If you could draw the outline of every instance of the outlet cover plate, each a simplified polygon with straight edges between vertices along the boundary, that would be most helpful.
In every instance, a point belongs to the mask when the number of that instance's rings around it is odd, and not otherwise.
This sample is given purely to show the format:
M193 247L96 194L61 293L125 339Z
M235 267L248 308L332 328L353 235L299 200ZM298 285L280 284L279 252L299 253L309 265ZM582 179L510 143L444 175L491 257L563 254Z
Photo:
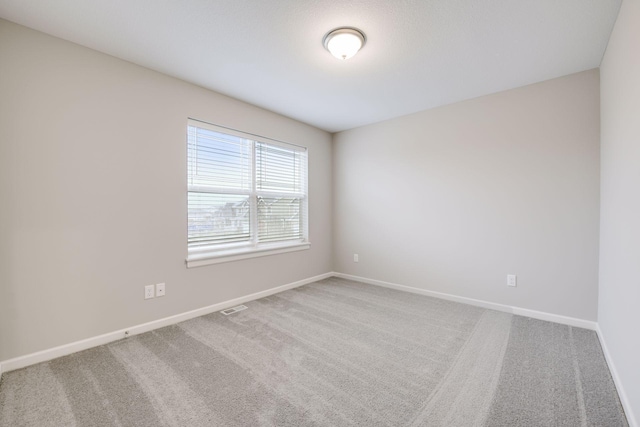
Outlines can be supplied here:
M144 289L145 289L144 296L145 299L149 299L154 298L155 294L154 285L146 285Z

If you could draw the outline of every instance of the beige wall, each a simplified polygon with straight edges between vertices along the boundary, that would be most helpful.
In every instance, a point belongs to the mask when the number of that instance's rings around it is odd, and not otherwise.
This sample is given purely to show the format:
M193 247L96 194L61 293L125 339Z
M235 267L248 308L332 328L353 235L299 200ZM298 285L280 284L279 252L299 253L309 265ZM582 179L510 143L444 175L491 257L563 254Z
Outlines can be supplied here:
M640 324L640 237L640 57L639 53L640 31L640 1L624 0L601 67L601 118L602 122L601 143L601 211L599 308L598 317L600 327L623 388L622 398L627 400L627 411L632 410L637 421L640 421L640 343L638 328Z
M88 49L0 20L0 361L194 309L331 271L331 135L287 118ZM185 269L186 245L186 117L192 117L309 147L310 240L311 250L190 269ZM167 296L144 301L143 286L166 281Z
M418 288L589 320L596 320L597 308L599 193L599 77L597 69L339 133L334 136L334 271ZM506 287L506 274L518 274L518 288ZM359 253L359 263L353 263L353 253Z
M287 118L88 49L0 20L0 321L0 361L238 297L333 270L379 280L595 321L597 308L599 167L599 78L597 69L336 134L332 150L330 134ZM188 116L310 147L310 250L186 270L186 164L185 125ZM167 282L167 297L143 301L143 285ZM518 274L518 288L508 288L504 282L507 273ZM360 254L360 263L352 263L353 252Z

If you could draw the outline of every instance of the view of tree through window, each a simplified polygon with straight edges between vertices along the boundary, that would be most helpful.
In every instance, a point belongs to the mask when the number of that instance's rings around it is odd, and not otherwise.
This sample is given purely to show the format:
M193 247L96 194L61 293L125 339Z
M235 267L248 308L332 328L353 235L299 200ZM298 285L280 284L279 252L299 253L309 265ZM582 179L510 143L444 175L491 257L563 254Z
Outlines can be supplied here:
M190 121L188 128L188 245L190 250L209 249L258 248L262 244L306 241L306 217L307 206L306 183L307 158L306 149L284 143L259 141L252 136L242 137L241 133L220 128L218 132L213 126Z

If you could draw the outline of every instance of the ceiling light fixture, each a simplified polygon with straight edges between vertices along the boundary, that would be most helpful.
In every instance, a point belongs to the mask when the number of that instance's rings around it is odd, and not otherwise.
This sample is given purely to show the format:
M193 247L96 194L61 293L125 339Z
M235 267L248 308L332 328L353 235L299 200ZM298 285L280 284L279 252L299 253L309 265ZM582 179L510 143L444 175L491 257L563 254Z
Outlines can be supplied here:
M328 32L323 39L323 45L333 56L339 59L344 60L351 58L363 47L366 41L366 36L362 31L352 27L340 27Z

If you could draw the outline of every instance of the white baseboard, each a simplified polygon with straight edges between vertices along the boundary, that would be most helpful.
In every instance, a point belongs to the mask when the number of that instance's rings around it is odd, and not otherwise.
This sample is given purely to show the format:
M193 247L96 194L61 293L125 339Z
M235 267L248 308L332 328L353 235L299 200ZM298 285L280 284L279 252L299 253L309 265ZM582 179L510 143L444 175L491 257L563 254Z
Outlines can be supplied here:
M0 380L3 373L18 369L112 342L124 338L126 331L131 336L143 333L218 311L324 279L331 277L338 277L378 286L452 301L514 314L597 331L598 337L628 420L630 427L640 427L637 423L601 330L596 322L527 309L433 291L342 273L330 272L234 299L187 312L82 340L0 362Z
M157 329L228 308L254 300L268 296L333 276L335 274L330 272L324 274L308 278L241 297L187 312L138 325L97 336L22 356L0 362L0 379L3 372L7 372L50 360L80 351L106 344L124 338L126 333L131 336Z
M480 300L444 293L438 292L372 279L341 273L334 273L334 276L346 279L403 291L447 300L481 307L528 317L592 330L596 330L597 323L592 321L543 312Z
M596 332L598 337L607 363L615 385L622 405L624 409L627 420L630 427L640 427L637 422L630 403L623 387L615 365L612 359L603 334L599 325L597 325Z
M388 282L335 272L331 272L312 277L245 296L187 312L93 337L49 349L0 362L0 378L2 373L18 369L105 344L124 338L127 331L129 336L139 334L235 306L250 301L261 298L333 276L403 291L462 303L543 320L594 330L598 327L596 322L553 314L453 295L406 286Z
M379 286L408 292L462 303L533 318L587 329L595 331L599 339L606 360L616 387L630 427L640 427L636 420L636 418L622 384L614 363L612 359L602 332L597 322L527 309L479 300L443 293L421 289L363 277L340 273L334 273L333 276Z

